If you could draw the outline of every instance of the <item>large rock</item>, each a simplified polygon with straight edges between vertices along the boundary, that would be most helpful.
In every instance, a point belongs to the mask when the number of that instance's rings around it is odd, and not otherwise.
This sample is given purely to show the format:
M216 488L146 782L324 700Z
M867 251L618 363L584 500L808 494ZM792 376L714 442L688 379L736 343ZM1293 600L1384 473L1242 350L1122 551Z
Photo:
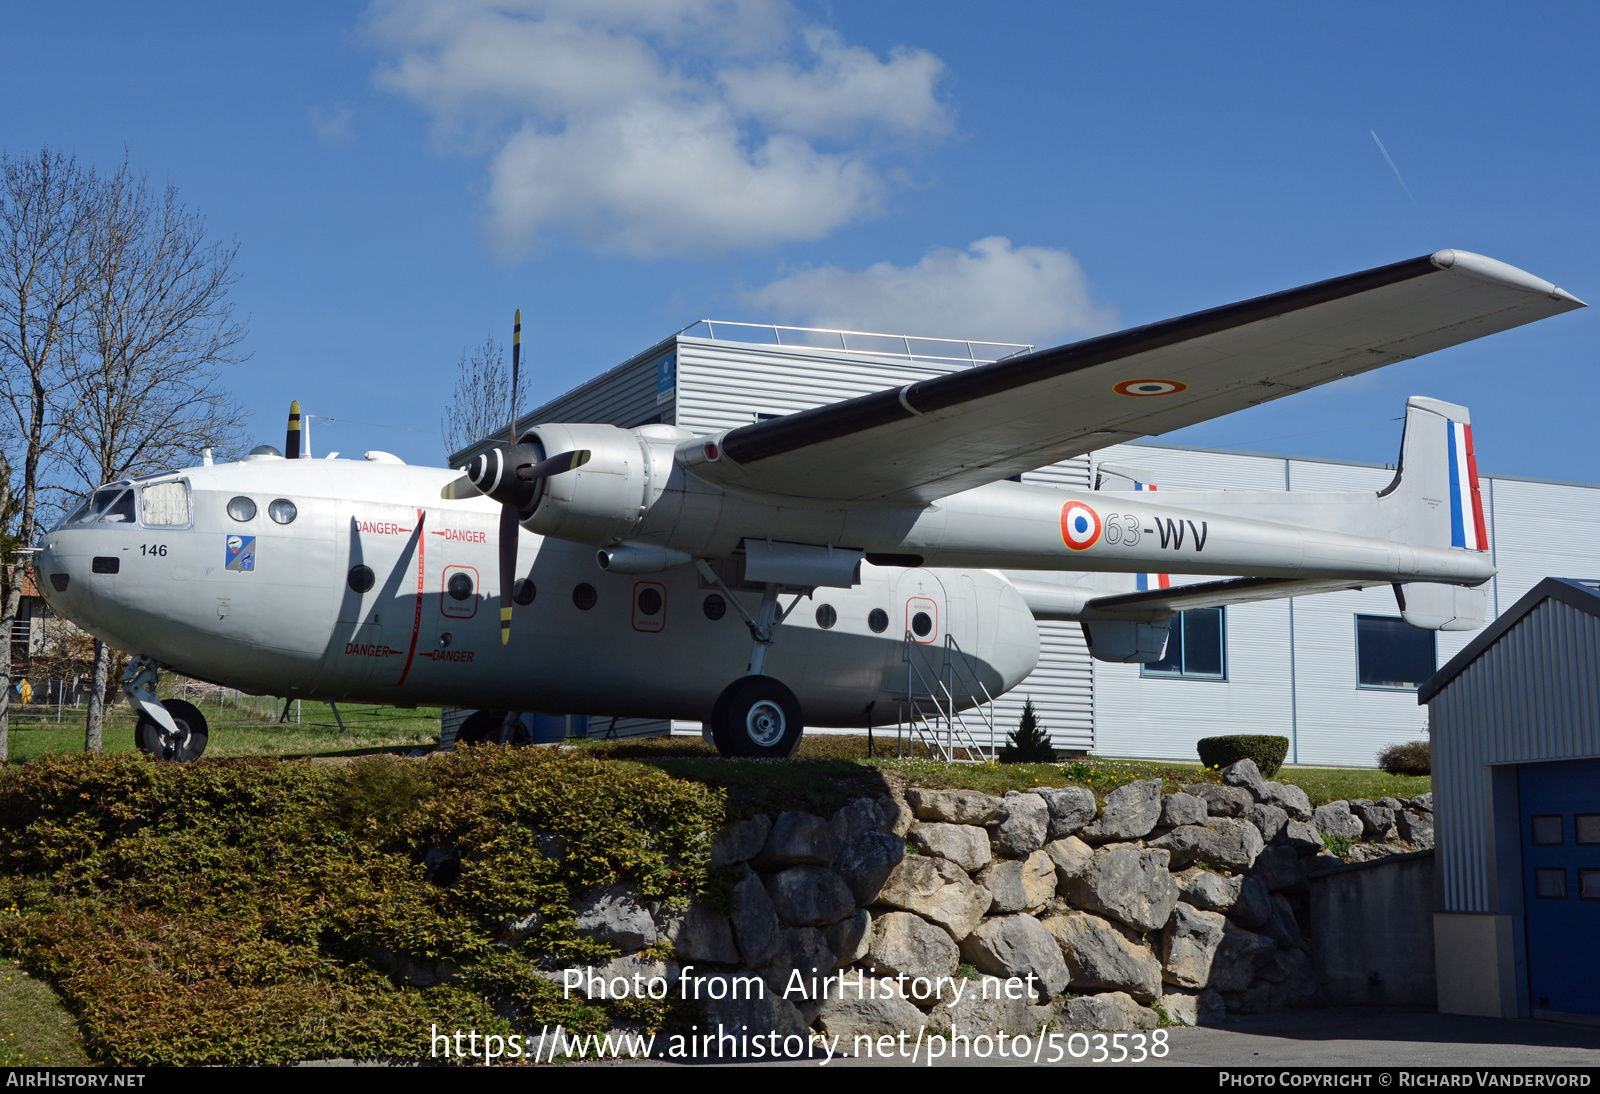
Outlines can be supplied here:
M1178 889L1169 872L1170 856L1166 850L1140 848L1132 844L1116 844L1096 851L1088 867L1064 886L1064 894L1072 906L1105 914L1141 931L1158 929L1165 924L1178 900Z
M1347 858L1347 862L1354 863L1370 861L1381 858L1408 853L1409 849L1403 846L1392 844L1363 843L1352 847Z
M885 830L902 839L915 821L915 813L905 801L888 795L878 795L876 801L885 820Z
M984 976L977 979L968 979L959 997L949 1000L953 1035L970 1038L981 1036L996 1037L999 1033L1036 1035L1041 1026L1049 1024L1055 1016L1054 1008L1037 1005L1023 990L1020 998L1012 998L1005 981L992 976Z
M977 876L977 881L990 891L992 899L988 914L999 915L1023 912L1035 914L1044 909L1056 895L1056 870L1050 857L1045 851L1036 851L1024 859L1009 859L993 862Z
M917 1007L898 994L898 981L885 979L874 982L869 979L858 989L852 976L848 985L831 984L818 1012L818 1019L831 1036L839 1036L841 1046L852 1045L856 1037L863 1036L875 1039L884 1036L898 1038L903 1031L909 1031L914 1038L916 1030L927 1023L927 1019Z
M1434 795L1431 791L1412 798L1406 803L1408 807L1432 814L1434 810Z
M1259 855L1254 866L1253 872L1272 892L1305 883L1306 876L1298 854L1293 848L1282 843L1267 848Z
M1347 839L1360 838L1364 827L1360 818L1352 813L1349 801L1337 800L1318 807L1313 811L1313 823L1319 832L1328 837Z
M698 902L693 902L686 910L663 913L658 928L659 933L672 945L675 954L686 963L736 964L741 960L728 917L716 914Z
M829 835L835 849L842 847L863 833L870 831L885 831L890 827L878 805L873 799L862 797L854 800L834 813L828 822Z
M1162 963L1126 928L1091 914L1074 913L1045 919L1043 925L1057 943L1067 967L1072 988L1124 991L1143 1002L1152 1002L1162 991Z
M1174 867L1182 869L1200 860L1211 867L1237 872L1248 871L1266 844L1255 825L1247 821L1224 817L1213 817L1204 825L1188 825L1173 829L1159 839L1151 841L1148 846L1170 850Z
M1284 947L1295 948L1301 943L1301 932L1288 900L1280 893L1273 893L1272 898L1272 913L1262 932Z
M1044 849L1055 867L1058 888L1062 888L1085 871L1093 861L1094 849L1075 836L1069 836L1052 842Z
M1266 782L1253 760L1246 758L1233 762L1221 772L1221 780L1224 785L1240 788L1247 791L1256 802L1269 802L1270 798Z
M1001 817L1004 807L1002 799L971 790L935 790L913 788L906 790L906 799L918 818L925 821L941 821L950 823L984 825Z
M1290 819L1279 838L1280 842L1292 848L1300 855L1311 855L1321 850L1325 845L1322 835L1312 823Z
M1162 827L1174 827L1187 824L1203 824L1209 814L1208 805L1204 798L1188 793L1180 792L1162 797L1161 811L1158 825Z
M959 950L946 931L909 912L892 912L880 916L873 922L868 961L880 973L926 978L931 981L954 974L960 961Z
M1213 816L1240 817L1255 800L1248 792L1236 787L1205 783L1187 785L1184 789L1189 794L1199 797L1207 803L1208 815Z
M915 824L910 830L907 837L912 845L926 854L942 856L970 873L980 870L990 862L993 856L988 831L979 826L939 822Z
M733 910L730 920L736 944L746 965L756 967L763 965L776 953L780 942L780 923L768 892L757 875L751 872L735 885L733 891Z
M1173 1024L1184 1026L1212 1026L1224 1021L1226 1016L1225 1004L1218 992L1208 989L1192 993L1176 988L1156 1001L1155 1007L1160 1009Z
M981 971L1003 977L1027 977L1032 974L1045 997L1054 997L1069 984L1069 973L1060 949L1049 931L1030 915L1011 915L987 919L961 941L960 954Z
M755 857L752 864L762 871L777 870L796 865L828 866L833 859L834 849L827 822L815 815L802 812L783 812L773 825L761 852Z
M638 903L636 890L625 884L616 884L592 891L574 902L577 931L599 942L613 946L624 952L632 952L654 944L658 937L654 922L648 912Z
M1062 1021L1068 1028L1107 1031L1115 1031L1157 1028L1160 1018L1151 1010L1141 1006L1123 991L1103 994L1083 996L1069 1000L1060 1013Z
M1245 929L1230 921L1224 928L1223 939L1213 958L1208 986L1220 992L1242 992L1255 977L1256 971L1276 953L1277 946L1272 938Z
M1215 912L1227 912L1238 901L1241 891L1242 879L1237 877L1226 877L1199 867L1192 867L1174 876L1179 887L1181 900L1198 909Z
M1020 857L1038 850L1043 846L1049 829L1050 816L1047 803L1037 794L1010 791L1003 800L1003 814L988 824L991 846L994 853L1007 857Z
M1382 841L1391 840L1399 837L1396 822L1396 810L1389 806L1365 800L1357 799L1350 802L1351 811L1360 818L1363 826L1363 835L1367 840Z
M1401 837L1417 849L1428 849L1433 847L1435 842L1433 816L1431 812L1412 812L1402 811L1396 814L1397 825Z
M1162 806L1161 779L1134 781L1107 794L1101 815L1079 833L1082 838L1090 843L1143 838L1152 831L1160 818Z
M1291 818L1302 821L1310 821L1312 814L1311 806L1309 797L1303 789L1295 785L1278 782L1267 782L1265 786L1267 794L1266 802L1282 808Z
M1050 824L1047 839L1057 840L1076 833L1086 824L1094 820L1097 813L1097 805L1092 791L1081 787L1060 788L1050 787L1031 790L1046 801L1050 816Z
M1249 876L1241 879L1238 898L1227 911L1228 916L1245 927L1255 929L1264 926L1272 915L1271 892L1260 878Z
M868 953L872 939L872 918L869 912L864 908L825 929L824 935L829 948L836 956L836 967L844 967L858 961Z
M776 951L762 970L763 978L770 991L784 996L797 1005L812 1001L811 988L832 972L838 962L822 931L809 927L781 929ZM797 987L800 994L792 992Z
M895 868L879 893L878 903L918 914L944 928L958 942L976 927L987 911L992 899L988 890L971 880L961 868L939 857L906 856Z
M715 1031L719 1025L725 1030L754 1038L776 1032L781 1040L789 1036L808 1037L810 1030L798 1007L789 1000L766 989L763 981L749 972L717 973L691 979L690 996L703 1001L706 1018L706 1028Z
M839 921L854 911L855 901L850 889L837 873L814 866L794 866L770 877L766 882L767 890L780 921L791 927L805 926L820 927Z
M864 831L838 847L832 863L834 871L840 875L850 889L858 905L867 905L875 902L884 884L896 865L905 857L906 852L904 839L888 831Z
M1213 962L1224 937L1227 921L1225 916L1217 912L1200 910L1180 901L1162 937L1162 962L1164 979L1184 987L1197 989L1204 988L1210 981Z
M1286 811L1272 804L1252 803L1246 811L1245 817L1257 828L1265 842L1269 844L1273 842L1289 821L1289 817Z
M720 830L713 840L710 853L710 864L713 868L749 860L759 854L765 844L771 829L771 821L764 815L757 815L751 818L729 825Z

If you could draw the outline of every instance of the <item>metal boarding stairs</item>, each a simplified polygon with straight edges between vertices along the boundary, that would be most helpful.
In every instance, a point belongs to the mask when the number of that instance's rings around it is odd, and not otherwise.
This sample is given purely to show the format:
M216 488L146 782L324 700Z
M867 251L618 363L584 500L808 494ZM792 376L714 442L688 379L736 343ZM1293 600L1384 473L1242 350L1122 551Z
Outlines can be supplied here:
M947 634L943 643L922 643L908 629L905 633L902 661L907 665L906 696L898 705L897 754L913 752L915 742L920 741L935 758L949 762L992 762L996 756L993 697L982 682L973 659L962 650L953 636Z

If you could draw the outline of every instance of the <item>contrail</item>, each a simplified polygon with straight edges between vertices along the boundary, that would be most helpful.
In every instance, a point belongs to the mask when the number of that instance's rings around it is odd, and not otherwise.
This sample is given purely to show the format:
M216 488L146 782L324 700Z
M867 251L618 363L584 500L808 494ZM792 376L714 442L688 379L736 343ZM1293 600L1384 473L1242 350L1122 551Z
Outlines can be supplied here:
M1397 167L1374 130L1368 129L1384 157L1393 171L1400 184L1415 206L1420 210L1420 206L1406 184Z

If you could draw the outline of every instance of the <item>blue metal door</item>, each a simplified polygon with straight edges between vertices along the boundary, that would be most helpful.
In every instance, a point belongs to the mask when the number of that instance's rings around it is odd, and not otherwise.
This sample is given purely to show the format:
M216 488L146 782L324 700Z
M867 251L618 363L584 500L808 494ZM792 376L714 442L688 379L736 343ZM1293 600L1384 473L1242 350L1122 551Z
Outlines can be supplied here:
M1534 1013L1600 1016L1600 759L1519 765L1519 785L1530 997Z

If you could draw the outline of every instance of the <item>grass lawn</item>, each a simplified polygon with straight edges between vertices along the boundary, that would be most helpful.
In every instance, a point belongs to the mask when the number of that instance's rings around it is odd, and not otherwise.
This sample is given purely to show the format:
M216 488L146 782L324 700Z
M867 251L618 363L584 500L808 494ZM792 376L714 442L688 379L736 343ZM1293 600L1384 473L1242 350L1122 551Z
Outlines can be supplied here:
M11 960L0 959L0 1066L12 1067L35 1066L88 1066L90 1062L83 1050L75 1022L48 985L31 977Z

